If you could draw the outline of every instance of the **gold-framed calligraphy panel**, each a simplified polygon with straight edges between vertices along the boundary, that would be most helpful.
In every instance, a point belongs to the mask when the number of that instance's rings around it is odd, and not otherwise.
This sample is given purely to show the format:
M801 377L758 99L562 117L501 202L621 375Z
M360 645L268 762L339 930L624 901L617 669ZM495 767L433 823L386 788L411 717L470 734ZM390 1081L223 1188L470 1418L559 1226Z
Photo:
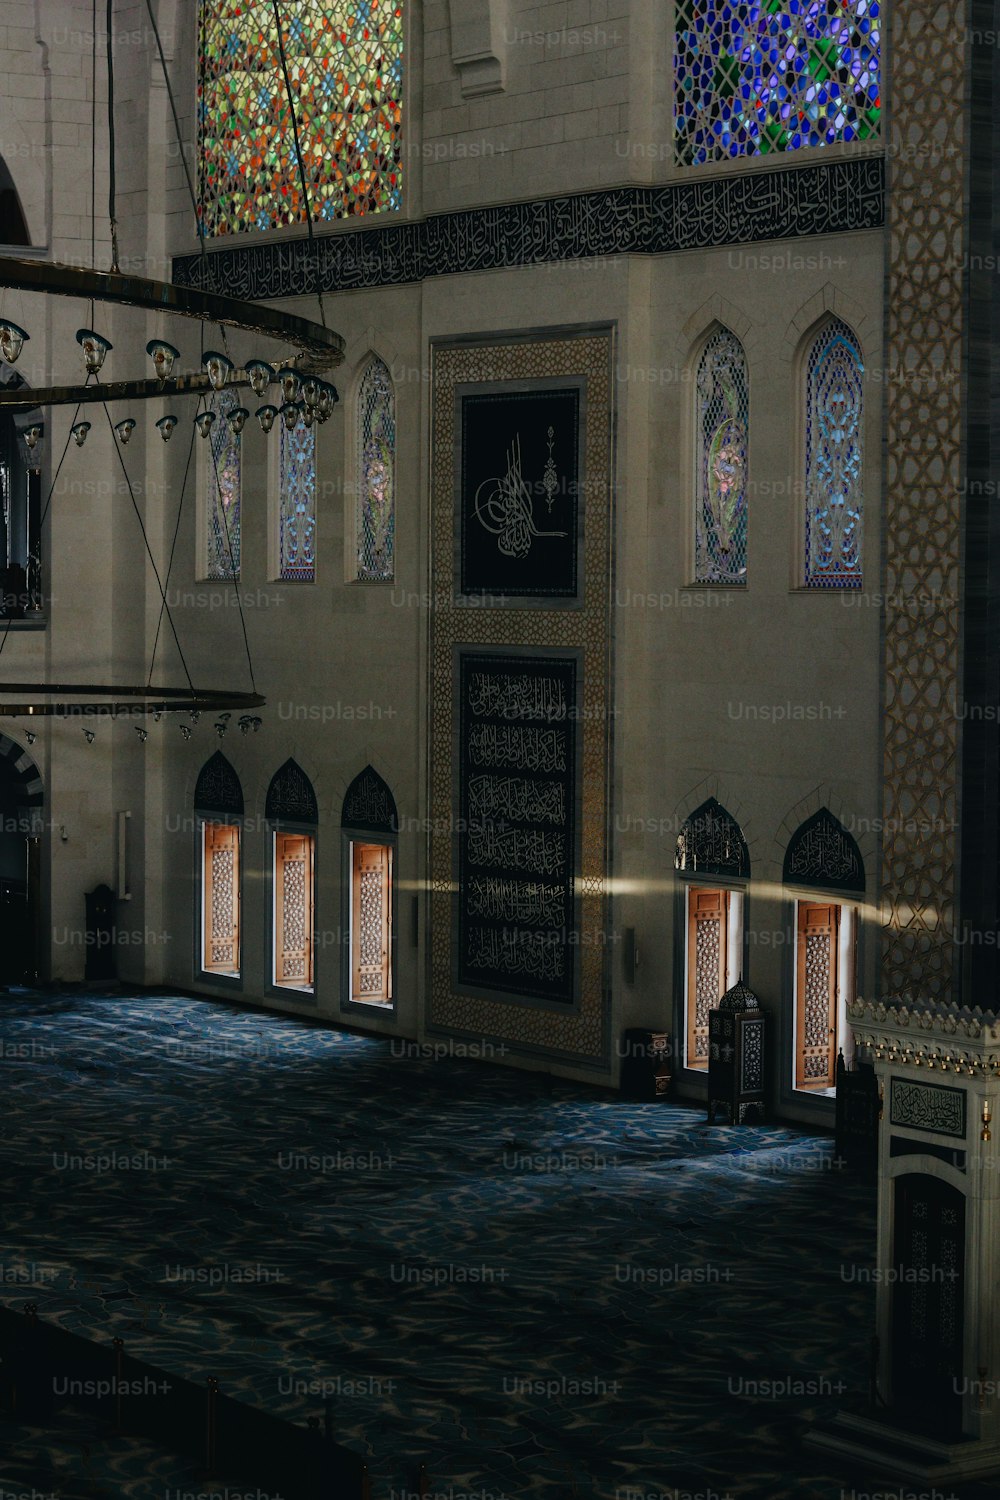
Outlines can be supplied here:
M609 1066L609 1001L611 942L609 911L612 684L614 329L608 325L431 342L430 590L432 601L429 672L429 869L430 939L426 1031L499 1044L510 1050L605 1072ZM580 662L573 705L574 729L579 749L573 816L575 853L572 1004L558 1005L530 993L506 995L459 983L457 878L462 834L460 690L460 662L478 649L509 653L512 660L543 662L562 652ZM528 609L517 595L483 592L478 600L463 592L461 571L463 510L461 395L561 387L580 390L579 463L574 472L576 523L582 540L578 586L565 600L534 600ZM525 493L547 498L545 475L524 474Z

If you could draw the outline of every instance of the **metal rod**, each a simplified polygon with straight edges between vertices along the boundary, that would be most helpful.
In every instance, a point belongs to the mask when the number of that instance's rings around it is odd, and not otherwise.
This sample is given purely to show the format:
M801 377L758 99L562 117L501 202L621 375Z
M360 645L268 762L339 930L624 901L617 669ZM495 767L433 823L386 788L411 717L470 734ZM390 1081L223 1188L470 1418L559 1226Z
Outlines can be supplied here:
M345 353L344 338L314 322L284 310L179 285L117 272L100 272L84 268L10 257L0 257L0 285L23 292L70 296L176 314L247 331L288 343L313 357L310 363L317 371L343 363Z
M206 1406L205 1465L208 1476L213 1477L215 1472L217 1437L217 1416L216 1405L219 1392L219 1383L216 1377L207 1377Z
M28 409L49 405L96 404L111 400L144 400L175 395L201 394L210 389L208 375L198 374L168 378L163 385L156 379L75 386L41 387L19 386L15 388L0 386L0 407L20 407ZM226 383L236 386L249 385L246 380L234 380Z

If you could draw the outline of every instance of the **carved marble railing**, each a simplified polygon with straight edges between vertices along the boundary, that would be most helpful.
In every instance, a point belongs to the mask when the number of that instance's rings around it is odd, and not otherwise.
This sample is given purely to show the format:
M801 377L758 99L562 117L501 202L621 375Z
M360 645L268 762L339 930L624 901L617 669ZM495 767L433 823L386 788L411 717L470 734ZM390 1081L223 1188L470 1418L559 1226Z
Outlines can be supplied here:
M857 1045L866 1054L869 1061L926 1068L930 1070L982 1078L1000 1078L1000 1017L995 1012L949 1004L930 1005L867 1001L860 997L848 1006L848 1017Z

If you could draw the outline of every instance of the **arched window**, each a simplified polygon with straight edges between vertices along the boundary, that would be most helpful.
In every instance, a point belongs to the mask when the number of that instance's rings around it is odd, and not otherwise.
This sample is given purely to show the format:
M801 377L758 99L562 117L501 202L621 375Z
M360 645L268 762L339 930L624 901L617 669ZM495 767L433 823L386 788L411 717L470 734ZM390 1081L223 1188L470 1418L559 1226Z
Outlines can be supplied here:
M19 619L41 611L43 604L41 585L41 480L38 448L30 453L23 440L23 430L11 415L0 413L0 620ZM0 361L0 379L7 378L15 385L24 383ZM45 419L37 409L32 415L39 423Z
M750 874L750 859L746 843L737 821L712 797L687 818L678 836L674 866L684 879L684 1065L696 1071L707 1071L709 1052L709 1014L725 992L742 976L744 888Z
M696 441L697 467L695 537L695 582L701 583L745 584L747 567L747 490L749 405L746 361L741 343L727 328L719 328L708 340L698 365L696 385Z
M865 887L863 862L856 842L850 832L824 807L803 823L789 841L784 862L784 879L786 884L853 892L863 894Z
M674 97L675 153L678 164L689 165L877 138L880 131L880 0L768 0L767 4L740 5L702 0L677 0L675 11Z
M315 938L315 892L317 801L311 782L296 762L290 758L275 774L269 786L265 806L265 817L272 826L273 852L272 982L275 986L312 994L314 990Z
M208 579L238 580L240 576L241 532L241 435L231 429L227 416L241 404L236 391L225 389L212 396L209 409L216 414L209 435L205 482L207 529L207 563L205 575Z
M824 325L807 350L805 369L805 584L812 587L861 587L862 579L863 470L863 362L858 342L849 327L837 318Z
M783 871L785 884L805 891L795 895L795 989L792 1087L799 1090L826 1092L834 1088L838 1050L852 1053L852 1034L847 1023L847 1007L855 997L858 901L834 897L831 892L863 895L865 886L864 866L855 839L825 807L804 822L788 842Z
M318 821L318 809L316 796L311 782L294 759L289 759L275 774L270 783L265 804L265 815L267 820L274 823L282 822L315 825Z
M750 879L750 864L748 848L738 823L715 798L709 798L686 819L678 836L675 857L675 868L681 873L718 876L723 878Z
M395 399L391 377L385 364L376 357L368 365L359 388L357 416L358 424L358 492L356 526L357 548L357 579L365 581L392 581L394 574L395 468L396 438Z
M312 218L321 222L397 209L401 206L402 0L369 0L363 7L348 0L279 0L281 49L279 45L271 0L201 0L197 102L199 215L206 237L304 224L308 218L291 124L282 52L291 82L301 155Z
M0 157L0 244L11 246L25 247L31 243L18 192L6 163Z
M347 922L350 934L346 996L350 1005L392 1006L394 994L394 964L395 850L398 819L395 802L389 787L370 765L353 782L345 795L342 817L346 860Z
M240 976L241 894L240 823L244 809L242 786L234 768L221 752L216 752L204 765L197 781L194 800L199 833L202 896L200 931L198 935L199 968L203 973L235 979Z
M316 532L316 450L315 427L307 427L301 419L290 432L281 421L279 445L279 505L278 524L279 580L313 582L315 578Z

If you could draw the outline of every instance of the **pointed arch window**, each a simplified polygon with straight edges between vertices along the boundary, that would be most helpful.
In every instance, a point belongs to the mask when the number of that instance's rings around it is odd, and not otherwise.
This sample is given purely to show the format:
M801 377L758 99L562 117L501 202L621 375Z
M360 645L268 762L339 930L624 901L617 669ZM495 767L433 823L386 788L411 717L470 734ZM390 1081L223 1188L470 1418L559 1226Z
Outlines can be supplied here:
M708 1066L709 1013L729 987L741 977L743 965L744 887L750 875L750 861L746 843L737 821L712 797L693 812L680 829L675 855L675 867L680 874L692 878L684 880L684 1063L689 1070L706 1071Z
M843 1050L849 1060L852 1052L852 1034L847 1019L847 1008L856 995L858 900L838 896L843 891L860 898L865 890L864 865L855 839L828 809L822 808L800 826L789 842L782 871L786 885L805 889L808 895L795 895L795 948L792 1088L816 1093L834 1090L838 1051Z
M806 358L805 469L805 585L813 588L860 588L862 583L863 473L863 388L864 366L858 340L844 321L833 319L819 332L809 347Z
M351 1005L392 1006L394 997L395 901L396 838L399 820L394 799L387 784L370 765L352 783L345 796L342 815L346 859L347 923L349 930L346 995Z
M343 0L280 0L281 42L293 90L299 141L311 215L318 223L400 209L401 204L403 15L402 0L372 0L362 7ZM308 217L297 157L290 139L288 100L272 0L201 0L199 11L197 111L199 218L207 237L305 224Z
M358 494L356 524L358 581L391 582L394 576L394 545L396 458L396 424L394 388L389 371L383 361L375 357L368 365L360 385L358 400Z
M272 980L275 986L312 994L314 990L315 940L315 892L317 801L311 782L295 761L290 758L273 776L265 802L265 816L272 826L273 852Z
M315 582L316 530L316 444L315 429L300 421L290 432L284 423L280 423L278 544L279 552L279 579L286 581Z
M236 391L225 389L212 396L210 408L215 414L208 441L209 453L206 462L207 566L205 575L208 579L238 580L240 576L241 546L241 488L242 482L241 451L242 437L231 429L227 416L241 404Z
M219 751L203 767L196 784L195 799L199 836L201 879L201 914L198 967L203 973L237 979L240 975L241 925L241 824L244 807L242 787L234 768Z
M742 344L729 329L720 328L709 337L699 362L696 383L696 446L698 470L696 492L695 548L695 582L706 584L745 584L747 571L747 498L749 406L747 366Z

